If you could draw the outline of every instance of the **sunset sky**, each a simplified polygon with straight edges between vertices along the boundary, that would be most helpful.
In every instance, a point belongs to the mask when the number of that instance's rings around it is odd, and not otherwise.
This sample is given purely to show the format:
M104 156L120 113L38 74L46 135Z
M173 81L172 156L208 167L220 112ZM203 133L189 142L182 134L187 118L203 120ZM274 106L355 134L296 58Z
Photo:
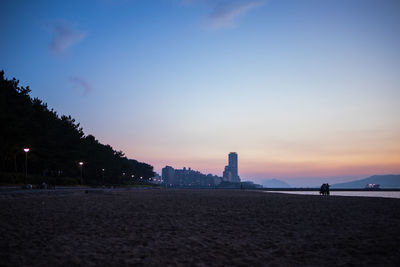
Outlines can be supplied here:
M314 185L326 180L331 183L378 174L400 173L400 1L396 0L195 0L158 0L28 1L2 0L0 10L0 67L8 78L15 77L32 89L31 95L45 101L60 114L70 115L80 122L86 134L92 134L101 142L123 151L127 156L153 165L158 173L166 164L177 168L186 167L221 176L229 152L236 151L239 156L239 174L243 180L282 179L292 185Z

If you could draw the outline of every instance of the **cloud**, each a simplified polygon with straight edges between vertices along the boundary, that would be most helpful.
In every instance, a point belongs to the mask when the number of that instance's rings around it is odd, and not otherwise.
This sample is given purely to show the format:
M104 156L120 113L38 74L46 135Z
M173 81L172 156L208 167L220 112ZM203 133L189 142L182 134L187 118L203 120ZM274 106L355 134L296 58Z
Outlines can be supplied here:
M234 25L235 20L240 16L243 15L251 9L263 5L266 1L258 0L237 0L225 1L221 0L216 2L212 11L207 18L207 23L211 28L216 29L222 28Z
M69 76L69 81L73 84L75 85L75 89L83 90L83 95L87 95L94 90L93 89L93 88L89 82L85 79L79 76L71 76L70 78Z
M62 54L68 49L72 46L79 42L85 37L85 33L77 30L65 21L60 21L50 24L50 28L53 34L52 40L50 44L50 50L57 54Z
M192 6L197 4L206 6L211 10L206 19L206 23L210 28L214 29L218 29L235 25L235 20L239 17L244 15L251 9L265 4L266 0L181 0L181 4L185 6Z

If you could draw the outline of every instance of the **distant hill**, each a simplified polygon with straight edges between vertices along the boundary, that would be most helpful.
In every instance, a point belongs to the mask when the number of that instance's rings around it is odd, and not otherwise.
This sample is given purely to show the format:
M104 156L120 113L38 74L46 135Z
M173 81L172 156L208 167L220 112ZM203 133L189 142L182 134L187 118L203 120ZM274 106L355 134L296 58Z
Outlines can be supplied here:
M267 188L290 188L291 186L287 183L281 180L275 179L272 179L268 180L263 180L259 183L262 185Z
M381 189L382 188L400 188L400 175L375 175L364 179L352 181L344 183L333 184L330 188L364 188L368 184L379 184Z

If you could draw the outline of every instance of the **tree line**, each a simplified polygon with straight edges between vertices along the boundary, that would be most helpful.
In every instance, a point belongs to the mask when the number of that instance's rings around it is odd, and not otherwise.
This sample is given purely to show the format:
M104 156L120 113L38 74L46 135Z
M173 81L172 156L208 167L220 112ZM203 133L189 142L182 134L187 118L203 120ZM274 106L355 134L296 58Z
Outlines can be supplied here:
M53 184L75 184L80 183L82 178L84 184L98 185L103 184L128 184L134 181L145 181L154 176L153 168L151 165L127 158L122 151L116 151L109 145L102 144L92 135L85 135L80 125L71 116L59 115L53 109L49 109L46 103L37 98L31 98L29 94L32 90L28 87L19 86L19 81L15 79L5 79L4 71L0 71L0 123L1 127L0 136L0 184L29 182L34 183L45 182ZM25 181L25 162L27 156L28 176ZM25 152L23 148L29 148L29 152Z

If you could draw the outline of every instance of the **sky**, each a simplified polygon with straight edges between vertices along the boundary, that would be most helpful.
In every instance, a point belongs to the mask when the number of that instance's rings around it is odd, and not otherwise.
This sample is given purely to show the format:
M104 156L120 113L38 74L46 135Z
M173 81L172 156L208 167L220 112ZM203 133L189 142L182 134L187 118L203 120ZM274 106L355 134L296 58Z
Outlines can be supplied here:
M86 134L92 134L101 142L123 151L127 156L153 165L158 173L166 164L178 168L186 167L221 176L229 153L235 150L239 157L239 174L243 180L281 179L293 186L317 185L321 182L335 183L378 174L400 173L400 0L157 0L26 1L0 0L0 67L8 78L16 77L25 86L30 86L32 96L40 98L60 114L70 115L80 122Z

